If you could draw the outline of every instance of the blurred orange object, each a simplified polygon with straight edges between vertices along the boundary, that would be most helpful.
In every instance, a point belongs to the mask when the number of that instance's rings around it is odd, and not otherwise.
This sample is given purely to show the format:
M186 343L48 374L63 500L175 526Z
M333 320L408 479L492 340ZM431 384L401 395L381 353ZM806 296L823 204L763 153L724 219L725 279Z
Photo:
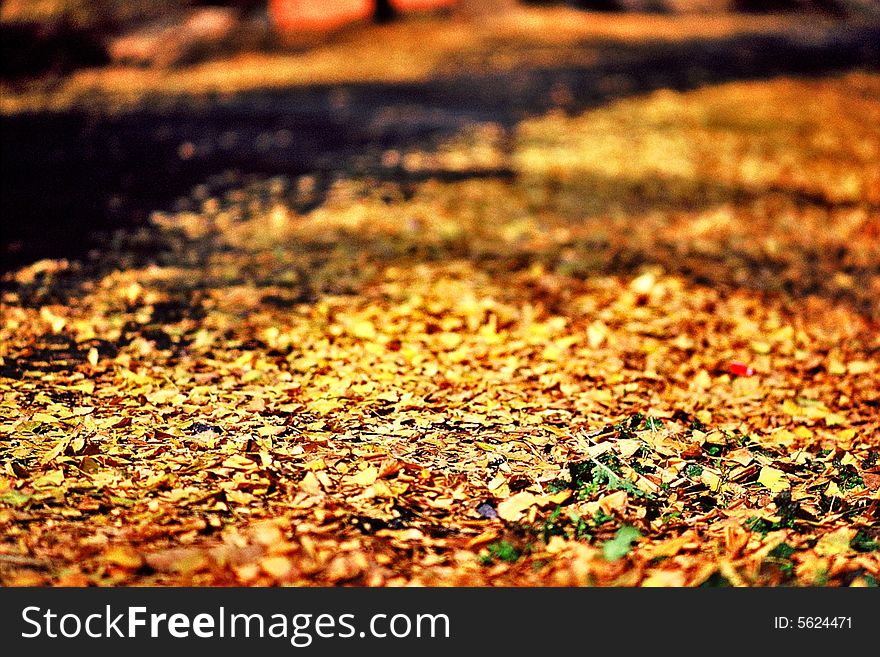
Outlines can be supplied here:
M268 9L271 20L275 27L282 32L319 31L331 30L342 26L350 22L369 19L373 12L373 0L334 0L334 2L323 2L319 0L269 0Z
M276 28L283 32L316 31L332 30L351 22L371 19L375 8L375 0L336 0L329 2L318 0L269 0L268 9L270 17ZM459 0L391 0L392 7L398 12L425 11L453 7Z
M411 11L430 10L448 8L457 4L458 0L391 0L391 4L399 11Z
M751 376L755 373L754 369L750 366L744 363L737 361L731 361L728 366L728 371L732 374L740 376Z

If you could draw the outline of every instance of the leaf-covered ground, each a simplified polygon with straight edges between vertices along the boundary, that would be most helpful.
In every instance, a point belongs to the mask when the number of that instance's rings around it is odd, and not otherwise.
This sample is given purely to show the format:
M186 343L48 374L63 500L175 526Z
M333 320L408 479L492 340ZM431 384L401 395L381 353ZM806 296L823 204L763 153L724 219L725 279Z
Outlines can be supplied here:
M380 158L399 180L422 171L468 171L459 182L336 178L316 210L300 211L326 182L314 177L216 180L196 189L174 214L155 214L149 234L123 235L87 262L41 261L8 275L2 299L0 406L0 582L6 585L626 585L876 585L880 577L880 330L880 75L855 72L836 77L731 83L688 92L655 91L573 117L559 113L524 121L511 137L492 124L480 125L436 150L389 151ZM161 255L146 259L138 248L140 240L163 244ZM472 174L512 169L514 180Z

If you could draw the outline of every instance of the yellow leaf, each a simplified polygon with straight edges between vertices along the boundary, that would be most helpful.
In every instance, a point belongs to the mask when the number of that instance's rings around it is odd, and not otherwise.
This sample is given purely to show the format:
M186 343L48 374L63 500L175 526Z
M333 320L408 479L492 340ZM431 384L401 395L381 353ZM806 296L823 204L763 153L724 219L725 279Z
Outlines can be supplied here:
M40 464L44 465L52 461L65 451L70 442L70 438L66 437L60 440L55 446L40 459Z
M99 356L97 348L92 347L89 351L87 357L88 361L92 366L96 366L98 364Z
M788 489L790 485L784 472L778 469L767 466L761 468L759 476L758 482L766 487L772 492L776 493Z
M642 444L638 439L619 439L615 442L622 457L629 457L639 450Z
M329 490L333 485L333 481L325 471L319 471L315 473L315 476L325 490Z
M793 443L796 437L794 433L786 429L781 429L776 431L775 431L768 436L760 436L758 441L762 444L771 445L779 445L787 447Z
M322 486L316 475L312 471L308 471L300 482L299 488L308 494L316 495L322 492Z
M137 569L143 564L143 560L141 556L130 547L120 546L116 546L108 549L104 556L108 562L121 567L131 569Z
M71 439L70 446L74 453L78 453L84 448L85 444L85 437L81 435L78 435Z
M398 496L398 494L385 480L379 479L374 482L374 483L364 489L363 498L371 498L375 497L384 498L394 498Z
M338 401L330 399L320 399L309 402L310 410L320 415L325 415L328 413L339 409L340 405Z
M46 424L51 424L60 422L59 418L47 413L43 412L37 412L31 417L32 421L41 423Z
M804 411L797 403L790 399L786 399L782 405L782 411L787 414L792 416L796 416L803 415Z
M360 320L353 322L349 328L352 335L357 338L371 340L376 337L376 329L372 322L368 320Z
M652 558L663 557L673 557L687 544L693 540L692 536L688 534L666 540L649 548L649 553Z
M706 410L701 410L696 413L697 419L704 424L709 425L712 423L712 415L710 411Z
M613 493L607 494L601 497L598 501L600 507L605 513L610 514L616 512L620 514L623 514L626 508L628 500L627 492L623 490L618 490Z
M256 463L249 458L238 454L234 454L223 461L222 466L227 468L238 469L251 469L256 468Z
M78 391L83 392L90 395L94 392L95 386L94 381L84 381L73 386L72 385L70 389Z
M271 522L264 522L254 527L254 540L263 545L267 546L278 545L284 542L284 534L279 526Z
M373 484L376 480L378 476L378 471L376 467L370 466L352 475L345 478L345 483L357 485L365 487Z
M843 527L833 532L822 536L815 545L814 550L819 556L828 556L840 554L846 554L853 551L849 544L856 533L856 529Z
M247 351L242 354L232 363L233 367L239 368L249 364L253 361L255 355L252 351Z
M847 364L847 370L851 375L855 375L868 373L876 369L876 364L868 361L853 361Z
M396 391L392 390L377 395L376 399L382 401L386 401L391 403L395 403L400 400L400 396Z
M42 306L40 313L41 317L50 324L53 333L58 333L62 331L68 321L64 318L56 315L46 306Z
M568 499L571 495L571 491L566 489L555 493L544 495L545 501L554 504L559 504L563 502Z
M497 489L507 482L502 475L496 475L492 480L487 483L487 490L493 490Z
M761 341L753 341L750 346L752 350L756 353L761 354L768 354L771 350L771 346L767 342Z
M683 587L687 581L684 572L677 570L655 570L647 575L640 585L643 587L660 587L664 588L671 587Z
M836 483L832 481L828 486L825 493L827 497L834 497L843 498L844 494Z
M569 544L566 539L559 535L554 535L550 537L545 549L549 554L557 554L565 550Z
M591 323L587 328L587 340L588 344L591 349L596 349L602 345L607 338L609 331L608 327L602 322L597 320Z
M704 390L709 388L712 383L711 377L706 370L700 369L694 377L691 382L692 387L698 390Z
M824 417L825 424L828 426L832 426L845 423L846 421L846 417L840 414L836 413L830 413Z
M829 374L838 375L845 374L847 370L846 366L841 362L831 357L827 367Z
M721 480L719 475L706 468L704 468L700 475L700 481L706 485L711 491L716 492L719 490L721 484Z
M247 492L234 489L225 491L226 500L234 504L246 505L252 502L256 499L255 496Z
M278 578L282 578L289 574L292 569L292 565L289 559L284 556L269 556L264 558L260 561L260 565L264 572L273 577Z
M632 291L638 294L649 294L657 283L657 278L653 273L650 272L643 274L632 280L629 286Z
M62 469L58 469L49 472L34 481L33 484L34 488L46 488L60 485L64 480L64 475Z
M497 510L499 517L507 521L512 522L519 520L527 509L541 500L541 496L524 491L510 497L498 504Z
M727 458L736 462L743 466L746 466L754 460L750 451L746 448L740 448L742 449L735 450L727 455Z

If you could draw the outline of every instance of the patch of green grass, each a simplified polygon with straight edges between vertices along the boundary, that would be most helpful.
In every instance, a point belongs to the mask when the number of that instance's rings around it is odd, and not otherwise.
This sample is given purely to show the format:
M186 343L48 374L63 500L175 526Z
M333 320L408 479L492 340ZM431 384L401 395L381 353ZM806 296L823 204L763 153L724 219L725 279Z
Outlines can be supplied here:
M646 465L633 460L630 464L634 471L642 475L649 474L656 472L656 466Z
M789 559L796 551L796 549L786 543L781 543L769 552L769 556L776 558L783 559Z
M700 588L731 587L731 582L719 572L715 572L706 580L700 585Z
M794 528L794 523L792 519L784 519L774 522L758 517L751 517L745 521L744 526L751 531L759 533L763 536L770 532L785 528Z
M800 504L792 500L790 489L779 493L774 499L781 520L773 524L772 529L789 528L794 528L796 515L800 510Z
M684 469L685 476L693 478L699 477L703 473L703 468L696 464L688 464Z
M635 431L642 429L645 421L645 416L641 413L638 412L633 414L625 420L614 425L613 429L619 433L620 437L627 438L635 437Z
M570 484L569 482L561 478L557 478L547 483L545 487L548 493L556 493L569 488Z
M745 528L751 531L765 535L772 530L773 525L770 521L757 517L749 517L744 524Z
M699 420L700 419L693 418L688 428L692 431L704 431L708 428L706 424Z
M864 481L855 467L851 464L842 465L838 459L834 459L833 464L838 470L838 478L837 482L842 490L849 490L855 488L864 486Z
M510 563L516 562L522 555L520 551L511 543L505 540L501 540L487 545L488 555L482 556L483 565L488 565L492 563L496 560L504 561Z
M623 490L636 497L651 497L640 489L630 480L623 478L619 460L615 455L607 455L608 458L596 460L591 460L595 464L592 470L592 480L600 485L604 484L607 490Z
M568 464L568 468L570 476L570 485L572 489L578 490L592 483L593 479L592 473L593 467L590 462L576 462Z
M552 536L561 536L567 539L572 538L576 540L589 540L593 538L590 532L590 523L574 511L564 515L562 506L557 506L547 518L534 526L532 531L546 544Z
M722 446L718 445L710 444L703 448L703 451L710 456L715 457L722 455L723 450Z
M622 475L622 464L616 455L605 453L597 459L580 462L570 463L568 467L571 479L570 488L579 491L578 499L585 500L604 486L608 490L623 490L636 497L651 497Z
M589 526L586 520L578 516L571 518L574 523L574 537L578 540L592 540L592 535L588 532Z
M859 552L868 552L880 550L880 542L870 537L865 530L859 530L850 542L850 547Z
M578 500L581 501L588 499L591 497L598 491L599 487L598 483L593 482L581 488L578 494Z
M637 542L642 535L640 531L636 528L628 525L624 525L618 530L613 538L605 542L602 547L603 557L608 561L615 561L624 557L630 552L633 543Z
M556 535L563 536L567 535L560 519L562 510L560 506L557 506L548 518L544 520L540 527L540 533L544 542L547 543L551 537Z
M790 558L797 550L786 543L781 543L768 553L767 561L773 564L789 579L793 577L795 564Z

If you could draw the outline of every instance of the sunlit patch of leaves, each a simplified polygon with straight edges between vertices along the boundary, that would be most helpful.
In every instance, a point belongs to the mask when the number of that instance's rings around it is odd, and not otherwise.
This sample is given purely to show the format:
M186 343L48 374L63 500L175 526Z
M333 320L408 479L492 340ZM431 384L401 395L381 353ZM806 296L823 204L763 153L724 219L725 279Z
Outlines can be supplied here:
M816 126L788 105L734 102L737 84L689 95L663 94L571 119L556 115L523 129L524 173L515 183L481 180L410 184L404 195L395 184L340 177L321 206L301 212L279 182L257 177L202 206L204 197L165 221L177 231L170 249L149 266L139 267L118 247L99 256L108 273L69 296L60 263L34 263L5 279L0 351L0 445L0 526L15 557L35 567L0 569L0 581L18 584L364 584L637 584L643 576L695 585L875 583L879 539L873 528L877 485L876 328L866 314L876 307L877 224L867 202L876 191L864 159L880 147L875 134L876 75L835 80L762 82L749 91L822 89L817 111L848 103L862 111ZM770 144L729 129L732 110L774 136ZM645 127L640 159L631 157L631 121ZM706 194L702 164L711 176L733 176ZM700 144L713 145L700 162L687 159ZM850 170L830 171L822 148ZM732 360L748 360L750 375L729 370ZM848 268L832 253L839 234ZM559 141L550 151L532 148L540 140Z

